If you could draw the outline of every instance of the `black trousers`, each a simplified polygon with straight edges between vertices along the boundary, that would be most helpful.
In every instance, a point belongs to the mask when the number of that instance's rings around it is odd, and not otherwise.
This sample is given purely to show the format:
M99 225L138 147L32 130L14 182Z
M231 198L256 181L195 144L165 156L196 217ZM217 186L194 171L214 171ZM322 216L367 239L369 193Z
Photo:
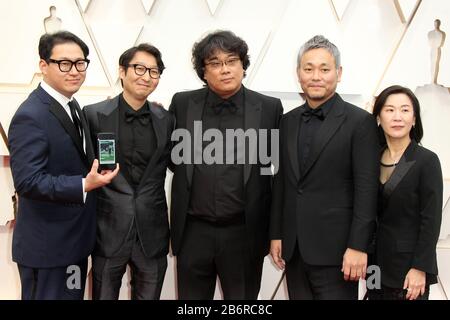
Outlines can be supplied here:
M291 260L286 263L286 276L289 298L291 300L358 300L358 281L345 281L343 273L341 271L341 266L316 266L307 264L303 261L297 245Z
M167 267L167 256L151 258L145 256L135 228L131 228L133 229L124 245L117 256L111 257L92 256L93 284L93 300L118 300L123 276L126 271L127 264L130 266L131 274L131 279L130 283L132 300L159 300Z
M257 299L260 287L264 257L256 258L250 255L246 243L246 233L245 224L241 223L229 225L218 225L194 218L188 217L183 238L183 243L177 258L177 273L178 299L185 300L212 300L214 296L217 276L219 277L224 299L242 300L244 299L253 300Z
M19 272L22 290L22 300L83 300L84 295L87 271L87 258L71 266L52 268L33 268L21 265L18 265Z

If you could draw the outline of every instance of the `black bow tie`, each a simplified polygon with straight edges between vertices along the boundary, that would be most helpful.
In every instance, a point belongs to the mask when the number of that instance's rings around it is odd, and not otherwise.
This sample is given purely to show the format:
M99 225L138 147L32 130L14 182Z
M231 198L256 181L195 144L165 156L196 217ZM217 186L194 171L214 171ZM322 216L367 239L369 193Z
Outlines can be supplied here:
M322 109L321 108L317 109L312 109L308 107L307 107L305 111L302 114L302 118L304 122L307 122L314 116L321 120L324 120L325 117Z
M237 107L233 101L231 100L224 100L214 105L213 106L214 111L216 114L220 114L224 109L226 109L230 111L230 113L236 113L237 109Z
M139 113L127 110L125 113L125 120L127 123L131 123L132 122L136 119L138 119L142 125L146 125L150 122L151 118L150 111L139 112Z

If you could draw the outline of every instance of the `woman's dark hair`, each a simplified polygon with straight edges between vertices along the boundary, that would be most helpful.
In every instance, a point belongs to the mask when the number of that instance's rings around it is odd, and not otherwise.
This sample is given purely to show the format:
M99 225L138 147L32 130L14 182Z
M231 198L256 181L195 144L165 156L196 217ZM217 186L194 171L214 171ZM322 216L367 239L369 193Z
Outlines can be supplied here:
M42 35L39 41L39 45L38 49L40 58L48 62L51 56L53 48L57 45L61 44L70 43L74 43L78 45L81 49L84 55L84 58L87 58L89 54L89 48L79 37L72 33L67 31L60 31L55 33L47 34Z
M209 58L218 50L228 53L233 53L238 55L242 63L244 71L244 78L246 74L245 71L249 67L250 63L248 52L248 46L246 42L232 32L219 30L208 34L202 39L194 44L192 51L192 62L195 70L199 78L206 83L204 77L205 61Z
M390 95L397 94L404 94L408 96L412 103L415 119L415 124L412 128L410 132L410 138L419 144L423 136L423 128L420 113L420 104L417 98L413 92L409 89L398 85L394 85L387 88L382 91L378 96L375 101L373 109L373 115L376 119L380 115L381 111L387 100ZM379 134L380 142L384 145L387 143L385 138L383 129L379 125Z
M131 48L127 50L120 56L119 61L119 66L124 67L126 72L129 62L133 59L137 52L145 52L155 57L160 74L162 74L165 67L163 62L161 52L157 48L152 45L148 43L142 43L138 45Z

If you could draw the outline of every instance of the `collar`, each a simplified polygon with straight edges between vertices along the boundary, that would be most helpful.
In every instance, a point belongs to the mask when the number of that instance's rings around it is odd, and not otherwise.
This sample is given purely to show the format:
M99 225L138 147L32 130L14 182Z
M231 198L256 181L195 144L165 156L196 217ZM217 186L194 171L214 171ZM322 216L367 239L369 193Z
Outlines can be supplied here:
M122 111L120 112L124 114L127 112L133 114L139 115L145 112L147 112L149 111L148 102L146 101L142 107L138 110L137 111L135 110L128 104L123 96L123 94L122 92L119 96L119 109Z
M69 102L73 100L73 97L69 98L60 93L44 81L42 81L41 84L40 83L42 89L44 90L62 106L65 107L67 106Z
M317 110L321 108L324 116L324 118L326 118L331 109L335 102L337 97L337 94L334 94L332 97L322 104L316 108L315 109ZM314 110L309 105L307 101L304 105L304 110L308 110L309 109Z
M206 101L208 106L214 106L219 104L226 100L231 101L235 104L235 106L239 108L239 106L243 105L244 90L244 86L242 84L240 88L233 96L232 96L226 99L224 99L217 95L215 92L208 88L207 99Z

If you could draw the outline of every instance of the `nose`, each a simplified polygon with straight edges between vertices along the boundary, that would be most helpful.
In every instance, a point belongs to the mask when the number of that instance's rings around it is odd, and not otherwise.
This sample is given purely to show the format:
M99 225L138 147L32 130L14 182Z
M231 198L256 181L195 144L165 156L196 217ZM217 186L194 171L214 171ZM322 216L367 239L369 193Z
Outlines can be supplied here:
M315 69L313 72L313 80L320 80L320 76L319 76L320 74L319 70Z
M394 111L393 120L396 121L400 121L402 120L401 115L401 110L396 110Z
M230 71L229 67L226 63L222 62L222 65L220 69L221 71L221 73L228 73Z
M148 70L140 77L142 78L146 81L151 81L152 79L150 75L150 70Z
M74 75L76 75L80 72L76 69L75 64L73 64L69 72L69 74Z

